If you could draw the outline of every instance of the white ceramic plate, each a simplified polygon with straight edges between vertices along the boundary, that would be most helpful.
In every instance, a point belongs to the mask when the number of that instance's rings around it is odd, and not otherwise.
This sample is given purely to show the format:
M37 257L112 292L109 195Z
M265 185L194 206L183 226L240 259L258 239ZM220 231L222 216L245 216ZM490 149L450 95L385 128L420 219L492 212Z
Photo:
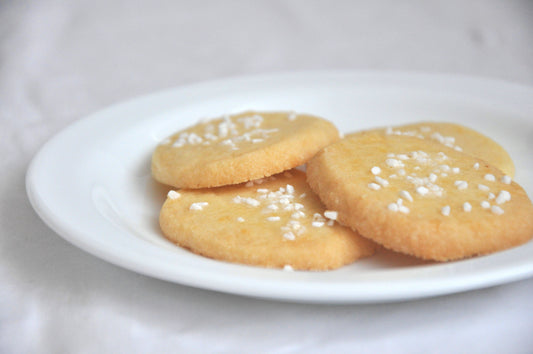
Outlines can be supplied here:
M312 113L330 119L344 132L365 128L424 120L459 122L491 136L508 150L515 161L517 169L516 180L524 186L529 195L533 195L533 88L484 79L416 74L363 72L314 72L250 77L223 80L169 90L114 106L76 122L49 141L33 160L27 174L27 190L32 204L42 219L62 237L90 253L117 265L150 276L195 287L249 296L292 301L334 303L355 303L397 301L453 293L524 279L533 275L533 243L488 256L442 264L421 263L408 257L382 252L376 256L330 272L290 272L231 264L197 256L168 242L162 237L158 227L158 213L168 189L153 182L150 176L150 156L156 144L171 132L194 123L200 118L251 109L262 110L289 110Z

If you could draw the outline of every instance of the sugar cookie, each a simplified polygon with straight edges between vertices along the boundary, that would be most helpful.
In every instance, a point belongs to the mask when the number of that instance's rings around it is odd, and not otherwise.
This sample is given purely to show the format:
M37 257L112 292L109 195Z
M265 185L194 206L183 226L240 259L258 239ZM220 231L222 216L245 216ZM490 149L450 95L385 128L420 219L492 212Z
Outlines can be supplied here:
M508 176L484 161L429 140L401 135L372 134L368 133L347 138L325 148L308 163L307 170L308 182L327 207L338 211L338 221L356 230L362 235L390 249L425 259L443 261L490 253L519 245L526 242L533 237L533 206L525 191Z
M201 188L235 184L272 175L303 164L323 147L339 139L338 131L332 123L314 116L292 113L245 112L237 115L228 116L197 124L173 135L157 146L152 158L152 175L157 181L179 188Z
M513 177L515 173L515 169L514 164L509 154L498 143L486 136L474 130L458 124L442 122L422 122L411 124L377 129L349 134L346 137L363 133L373 133L377 132L389 135L400 135L411 136L436 141L456 150L464 152L484 160L503 171L506 174Z
M171 191L160 212L160 225L165 236L173 242L198 254L219 260L260 266L281 268L289 266L296 270L325 270L337 268L363 257L373 254L377 245L334 221L337 215L336 211L326 211L318 198L310 189L306 182L304 171L292 170L281 174L237 185L206 189Z

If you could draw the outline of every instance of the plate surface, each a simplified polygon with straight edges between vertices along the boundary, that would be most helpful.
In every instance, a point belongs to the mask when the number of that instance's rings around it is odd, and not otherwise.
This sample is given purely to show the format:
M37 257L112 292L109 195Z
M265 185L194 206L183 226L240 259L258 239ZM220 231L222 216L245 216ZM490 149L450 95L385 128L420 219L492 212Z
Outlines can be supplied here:
M533 276L533 242L488 256L442 264L424 263L411 258L384 251L373 257L331 272L290 272L225 263L197 256L170 243L161 236L158 225L158 213L169 189L152 181L150 174L150 156L157 143L174 131L195 123L198 119L247 110L291 110L319 115L333 121L341 132L424 120L457 122L475 129L493 138L506 148L515 161L517 172L515 179L533 196L533 88L492 80L438 75L366 72L304 72L222 80L169 90L113 106L74 123L45 144L29 166L26 183L30 201L41 218L62 237L89 253L130 270L158 278L195 287L249 296L300 302L353 303L398 301L446 294L496 285Z

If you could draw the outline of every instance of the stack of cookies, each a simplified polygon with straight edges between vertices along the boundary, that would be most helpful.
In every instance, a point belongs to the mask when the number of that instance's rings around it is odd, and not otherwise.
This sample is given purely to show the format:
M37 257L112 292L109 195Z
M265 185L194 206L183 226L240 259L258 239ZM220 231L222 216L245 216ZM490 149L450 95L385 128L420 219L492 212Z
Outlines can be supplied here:
M350 134L341 140L335 125L319 117L287 112L245 112L201 122L168 138L157 147L152 158L152 173L155 180L176 188L169 192L160 214L160 226L166 238L198 254L215 259L258 266L300 270L325 270L334 269L371 255L381 246L399 252L428 260L445 261L485 254L520 245L533 237L533 207L524 190L513 181L514 165L506 151L489 138L462 126L444 123L424 123ZM307 173L300 167L307 163Z

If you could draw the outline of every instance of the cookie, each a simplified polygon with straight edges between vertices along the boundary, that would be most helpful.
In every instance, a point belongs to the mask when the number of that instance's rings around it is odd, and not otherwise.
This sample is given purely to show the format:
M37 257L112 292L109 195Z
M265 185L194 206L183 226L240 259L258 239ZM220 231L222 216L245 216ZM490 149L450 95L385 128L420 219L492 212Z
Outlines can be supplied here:
M281 268L285 267L297 270L327 270L337 268L374 253L376 245L350 229L335 223L336 211L326 211L318 198L310 189L306 182L305 173L296 169L285 173L237 185L206 189L171 191L161 210L160 217L160 225L165 237L173 242L198 254L219 260L258 266Z
M377 129L349 134L347 137L360 134L373 133L377 132L388 135L397 135L412 136L420 138L433 140L453 149L464 152L484 160L503 171L506 174L513 177L515 173L515 166L509 154L497 143L488 137L474 130L458 124L442 122L420 122L406 125Z
M507 175L482 160L430 140L400 135L372 134L368 133L344 139L325 148L308 163L307 170L308 182L328 208L338 211L338 221L356 230L362 235L392 250L429 260L445 261L486 254L520 245L533 238L533 206L525 191Z
M338 131L332 123L314 116L292 113L245 112L237 115L227 116L206 122L201 122L187 129L176 133L158 145L152 157L152 175L159 182L178 188L203 188L235 184L272 175L302 165L323 147L339 139Z

